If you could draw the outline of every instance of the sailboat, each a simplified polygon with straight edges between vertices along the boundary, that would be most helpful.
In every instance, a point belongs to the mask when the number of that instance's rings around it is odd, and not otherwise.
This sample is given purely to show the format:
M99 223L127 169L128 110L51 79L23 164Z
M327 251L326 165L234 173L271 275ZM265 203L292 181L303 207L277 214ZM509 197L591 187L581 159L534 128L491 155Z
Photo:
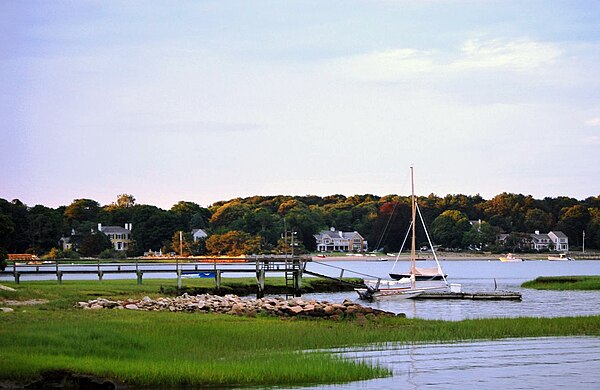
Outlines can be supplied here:
M425 227L422 215L416 201L414 190L414 170L411 165L411 193L412 215L412 221L401 248L398 254L390 275L393 280L369 280L365 281L366 288L355 289L361 299L371 299L388 296L397 296L405 298L414 298L429 290L448 290L448 285L446 276L442 271L433 246L429 237L429 233L425 230L437 267L434 272L428 269L420 269L416 267L416 231L415 227L417 210L424 227ZM410 259L411 263L410 274L395 274L393 271L408 236L409 231L412 231L412 243ZM425 287L416 287L416 281L418 276L423 276L428 274L432 277L439 275L439 279L424 279L427 280L443 280L444 285Z

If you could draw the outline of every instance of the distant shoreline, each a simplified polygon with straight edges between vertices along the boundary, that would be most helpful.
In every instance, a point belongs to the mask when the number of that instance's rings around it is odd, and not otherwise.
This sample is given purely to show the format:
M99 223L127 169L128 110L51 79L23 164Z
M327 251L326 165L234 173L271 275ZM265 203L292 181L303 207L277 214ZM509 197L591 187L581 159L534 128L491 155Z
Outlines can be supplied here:
M464 254L441 252L436 254L439 261L499 261L499 257L503 254L471 254L473 253ZM386 261L396 261L396 256L383 255L377 256L329 256L321 257L317 255L313 255L311 260L316 261L368 261L376 262L383 261L379 259L386 259ZM542 260L547 261L547 253L537 254L519 254L520 257L527 261L538 261ZM576 257L576 260L584 261L591 260L600 260L600 253L590 253L587 258L585 254L580 253L578 254L570 254ZM417 260L435 260L431 253L426 254L417 253ZM410 261L410 255L408 254L402 254L398 261Z

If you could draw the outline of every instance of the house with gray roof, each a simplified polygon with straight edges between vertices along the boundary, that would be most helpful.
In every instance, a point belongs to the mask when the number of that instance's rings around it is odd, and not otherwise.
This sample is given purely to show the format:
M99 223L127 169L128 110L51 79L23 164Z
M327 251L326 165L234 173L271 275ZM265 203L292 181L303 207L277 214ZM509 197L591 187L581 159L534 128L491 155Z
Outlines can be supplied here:
M114 250L119 251L124 251L128 250L132 240L131 236L132 224L127 222L124 227L118 226L104 226L100 223L98 223L98 230L107 235L113 245Z
M357 232L348 232L336 231L334 227L331 227L330 230L322 231L318 234L314 235L317 245L317 251L321 252L330 251L350 252L361 251L366 251L368 247L367 241Z
M530 234L531 240L531 245L532 249L539 250L544 250L551 249L551 250L567 252L569 249L568 242L568 238L563 232L559 231L552 231L546 234L535 231L535 234Z

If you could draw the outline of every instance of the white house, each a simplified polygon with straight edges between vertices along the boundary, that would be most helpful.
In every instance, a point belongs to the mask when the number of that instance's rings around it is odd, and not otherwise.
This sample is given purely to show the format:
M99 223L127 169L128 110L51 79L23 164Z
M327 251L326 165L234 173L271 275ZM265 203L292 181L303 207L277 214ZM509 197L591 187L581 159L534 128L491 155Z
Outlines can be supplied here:
M317 245L317 251L323 252L326 251L341 251L345 252L356 251L366 251L368 247L367 241L357 232L348 232L336 231L333 226L329 231L322 231L318 234L314 235Z
M132 225L131 223L126 223L124 227L116 226L104 226L100 223L98 223L98 230L107 235L113 245L113 248L117 251L125 251L129 249L129 245L132 241L131 235Z
M204 239L207 237L207 233L202 229L194 229L192 230L192 234L194 241L195 242L196 242L200 239Z
M541 235L539 231L535 231L535 233L530 235L532 241L531 244L532 249L538 250L553 249L553 250L567 252L569 248L568 245L568 238L563 232L559 231L552 231L546 234L542 234Z
M557 251L561 251L568 252L569 248L568 242L568 238L563 232L559 231L552 231L548 233L548 237L550 238L554 245L554 249Z

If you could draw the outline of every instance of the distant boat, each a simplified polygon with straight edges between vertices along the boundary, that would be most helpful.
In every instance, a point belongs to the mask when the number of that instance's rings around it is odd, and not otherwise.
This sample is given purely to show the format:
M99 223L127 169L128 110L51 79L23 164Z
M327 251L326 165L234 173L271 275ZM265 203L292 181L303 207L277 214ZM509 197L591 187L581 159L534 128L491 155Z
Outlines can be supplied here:
M566 254L562 253L558 254L549 254L548 256L548 260L553 261L571 261L575 260L571 257L568 257Z
M379 257L377 258L373 259L369 259L365 260L370 262L373 261L383 262L384 261L388 261L388 259L387 258Z
M522 262L525 260L521 258L516 256L511 253L509 253L505 256L498 257L501 262Z

